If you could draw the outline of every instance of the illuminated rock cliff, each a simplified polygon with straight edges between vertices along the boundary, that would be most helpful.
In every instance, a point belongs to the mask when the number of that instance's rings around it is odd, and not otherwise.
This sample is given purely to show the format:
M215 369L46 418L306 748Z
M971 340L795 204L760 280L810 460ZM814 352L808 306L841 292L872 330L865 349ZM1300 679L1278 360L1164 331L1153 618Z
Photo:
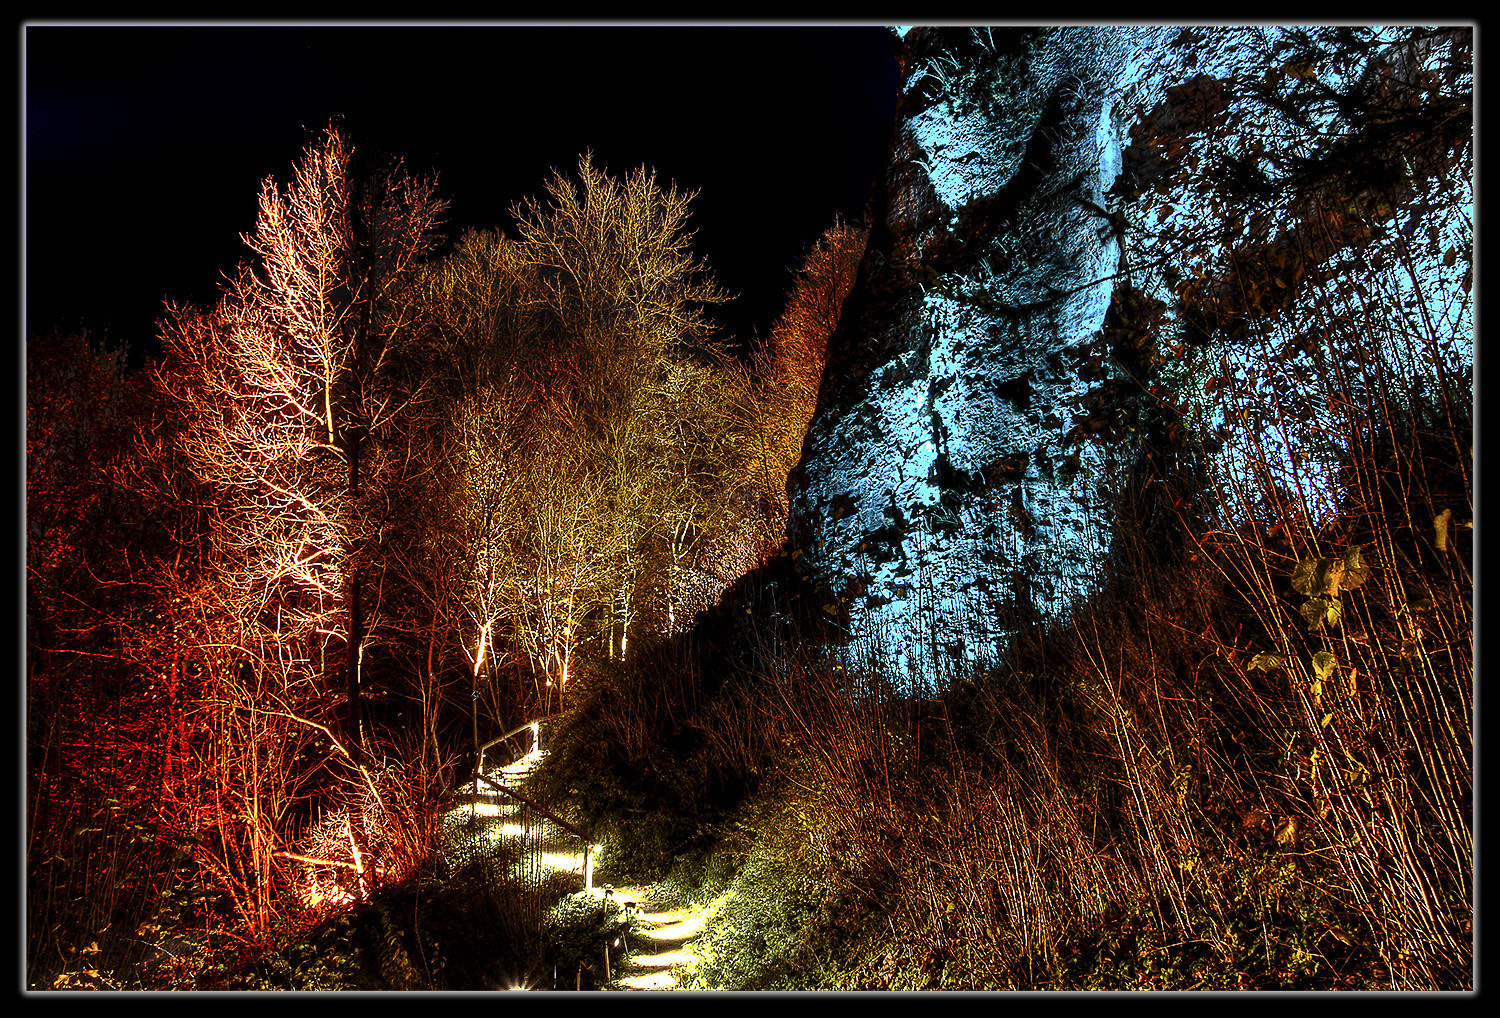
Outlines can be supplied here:
M1220 271L1195 289L1167 274L1133 271L1120 242L1135 222L1213 221L1216 193L1177 193L1171 175L1190 158L1218 159L1234 100L1221 82L1246 73L1299 80L1270 59L1291 60L1273 31L1087 27L893 30L904 77L891 152L871 205L872 230L860 277L829 348L828 368L792 491L792 538L803 571L819 585L851 635L920 687L941 688L951 662L1002 660L1020 630L1062 622L1106 582L1114 528L1139 444L1134 435L1140 395L1202 391L1209 363L1219 386L1270 384L1271 375L1247 360L1244 324L1282 313L1305 275ZM1279 422L1275 447L1258 448L1259 459L1299 483L1301 510L1315 516L1332 503L1335 453L1319 446L1317 421ZM1365 241L1351 234L1308 254L1305 236L1327 224L1289 198L1285 220L1212 233L1222 250L1274 269L1273 252L1294 243L1305 269L1331 264L1337 250ZM1233 476L1245 454L1213 439L1202 446L1215 469ZM1211 437L1224 414L1194 404L1192 426ZM1244 187L1261 184L1252 152ZM1225 313L1232 290L1244 306ZM1298 193L1290 175L1276 186Z

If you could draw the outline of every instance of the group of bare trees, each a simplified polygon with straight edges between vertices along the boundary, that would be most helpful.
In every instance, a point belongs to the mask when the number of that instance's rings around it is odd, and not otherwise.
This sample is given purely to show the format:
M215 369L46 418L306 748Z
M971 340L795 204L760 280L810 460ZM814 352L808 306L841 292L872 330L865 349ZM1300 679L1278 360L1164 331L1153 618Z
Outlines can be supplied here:
M449 469L442 503L464 537L473 564L457 596L469 630L465 642L475 674L504 646L524 655L541 681L565 688L581 643L588 642L620 658L641 626L664 632L681 622L686 576L699 560L694 553L738 524L723 511L744 480L745 436L734 431L752 394L748 374L713 341L702 307L726 298L692 254L687 223L690 194L659 190L644 168L616 182L584 158L576 182L558 174L547 186L547 197L518 207L518 238L472 231L428 276L436 333L466 367L447 395Z
M309 146L289 183L264 182L247 263L227 279L213 308L170 307L160 327L163 356L150 367L134 419L134 452L108 476L148 520L129 594L150 608L129 632L97 612L91 625L133 663L157 733L156 819L254 930L269 927L310 865L356 894L408 872L431 845L434 806L478 737L557 703L588 661L625 658L643 636L679 631L729 583L776 545L785 515L785 479L811 412L827 329L783 321L754 357L735 357L715 335L704 308L728 298L692 251L688 193L660 187L645 167L616 180L584 156L574 177L557 173L542 196L516 206L516 236L471 230L441 259L433 254L445 204L430 181L359 152L334 128ZM816 252L842 251L845 277L858 257L854 233L841 227ZM832 271L811 264L793 305L810 307ZM69 641L34 633L33 650ZM41 523L48 487L31 492Z

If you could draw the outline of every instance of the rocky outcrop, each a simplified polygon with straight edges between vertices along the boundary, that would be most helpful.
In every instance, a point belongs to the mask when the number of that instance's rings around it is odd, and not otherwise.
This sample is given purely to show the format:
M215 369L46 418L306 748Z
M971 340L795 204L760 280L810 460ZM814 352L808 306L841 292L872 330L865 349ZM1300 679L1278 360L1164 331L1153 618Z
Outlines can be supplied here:
M1104 210L1121 165L1120 136L1110 98L1140 38L1094 26L1055 29L915 29L900 42L904 81L885 189L873 200L873 226L861 277L829 350L829 364L801 469L794 481L794 531L805 560L860 633L877 633L897 672L939 683L941 661L1003 654L1015 629L1061 615L1094 583L1108 539L1100 532L1099 449L1067 444L1082 397L1105 371L1101 332L1121 255Z
M860 275L828 352L828 366L792 490L791 538L800 563L862 649L884 657L884 671L929 689L945 685L952 662L1002 659L1020 631L1065 620L1101 584L1122 492L1118 458L1134 456L1122 409L1161 359L1142 340L1177 298L1171 290L1136 288L1120 240L1146 200L1171 204L1168 156L1225 121L1224 67L1264 58L1265 34L1254 29L1198 34L1175 28L1076 27L893 30L904 79L886 174L871 203L871 232ZM1302 280L1271 275L1256 284L1277 300ZM1180 342L1234 341L1220 321ZM1283 458L1294 468L1306 459L1292 434ZM1275 230L1256 242L1275 247Z

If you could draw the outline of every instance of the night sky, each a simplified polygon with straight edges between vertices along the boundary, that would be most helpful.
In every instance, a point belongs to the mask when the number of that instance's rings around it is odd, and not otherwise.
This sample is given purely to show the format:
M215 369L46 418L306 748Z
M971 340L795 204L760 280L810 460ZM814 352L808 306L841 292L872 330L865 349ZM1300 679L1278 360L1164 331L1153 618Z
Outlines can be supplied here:
M248 254L239 236L253 227L260 181L270 173L285 181L308 141L338 116L356 145L401 154L414 172L435 172L450 205L447 232L454 237L464 226L511 228L509 208L522 197L540 195L553 167L572 172L585 148L617 177L644 163L657 169L660 181L701 192L694 206L699 251L739 301L717 314L726 334L742 338L765 328L778 311L805 246L840 214L858 219L890 132L897 68L882 27L553 27L502 26L288 27L29 26L24 30L26 330L29 337L83 325L135 350L150 350L164 299L211 305L222 275Z

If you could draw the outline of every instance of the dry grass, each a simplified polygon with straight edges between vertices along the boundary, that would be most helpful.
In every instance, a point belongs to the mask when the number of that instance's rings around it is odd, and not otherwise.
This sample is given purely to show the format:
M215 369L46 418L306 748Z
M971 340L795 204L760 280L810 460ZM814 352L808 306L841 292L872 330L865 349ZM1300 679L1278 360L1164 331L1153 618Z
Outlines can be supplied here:
M1472 433L1467 392L1400 378L1359 346L1328 348L1301 393L1327 409L1318 424L1337 450L1337 512L1320 518L1267 469L1226 479L1189 446L1145 448L1138 474L1170 483L1125 487L1137 512L1121 517L1113 586L1060 630L1021 640L1012 660L955 670L950 690L926 700L881 668L875 644L837 649L752 629L745 667L693 710L709 723L702 753L773 771L762 795L786 807L740 813L736 850L743 865L768 852L781 861L766 872L815 874L825 890L811 908L789 909L773 882L751 882L783 932L778 946L758 947L759 967L739 974L757 985L1014 988L1459 989L1472 988ZM1228 441L1269 461L1263 430L1248 423ZM743 900L735 929L757 930L754 902Z

